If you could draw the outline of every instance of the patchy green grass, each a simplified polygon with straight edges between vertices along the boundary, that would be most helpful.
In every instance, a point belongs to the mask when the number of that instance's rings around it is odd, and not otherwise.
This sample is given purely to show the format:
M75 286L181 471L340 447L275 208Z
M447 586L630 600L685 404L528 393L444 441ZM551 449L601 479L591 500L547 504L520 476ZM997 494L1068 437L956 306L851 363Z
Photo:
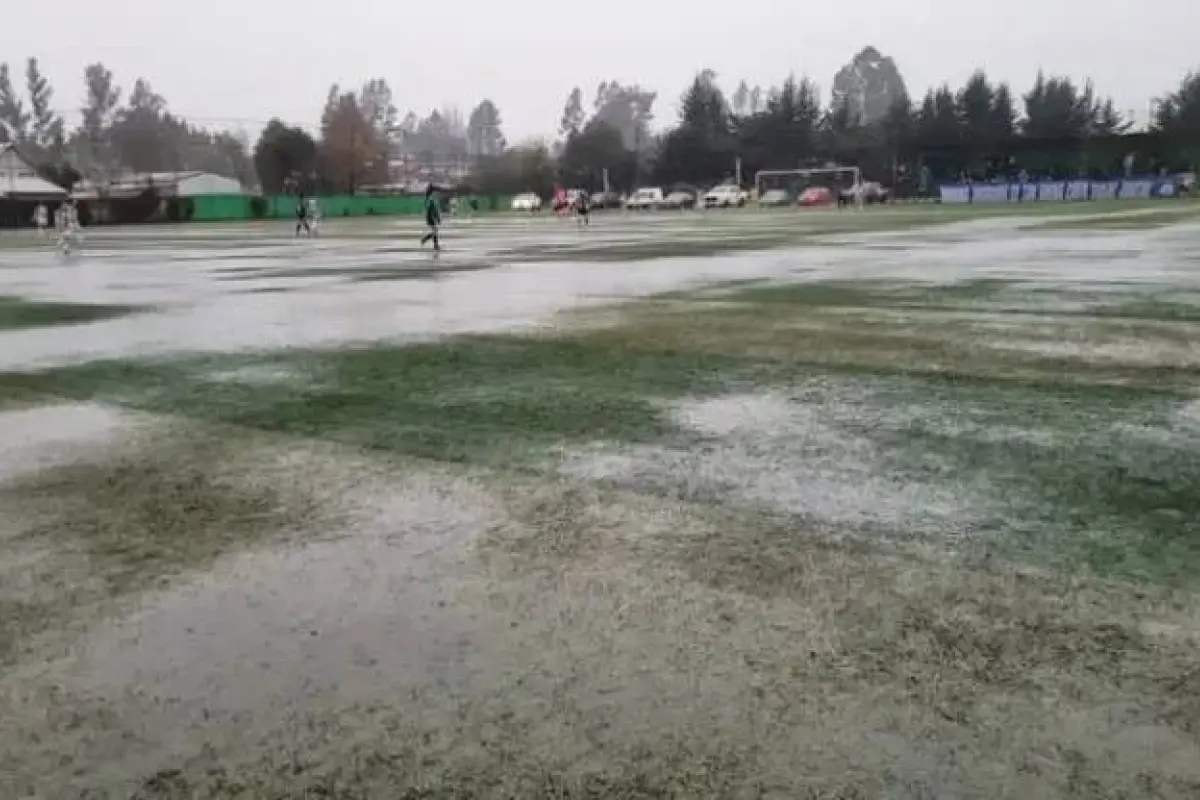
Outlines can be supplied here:
M928 482L941 487L985 487L993 510L971 522L963 553L1008 556L1068 570L1081 565L1096 573L1189 585L1200 571L1200 503L1191 488L1200 484L1200 453L1191 437L1174 432L1172 416L1200 382L1200 365L1164 365L1158 359L1102 362L1087 356L1055 356L1005 347L1005 336L941 319L871 318L843 312L885 302L886 290L830 285L787 289L744 288L735 301L637 305L619 325L580 330L563 338L469 337L429 344L213 358L180 362L100 363L37 374L0 375L0 396L55 396L122 403L142 409L444 461L540 469L554 449L603 442L689 449L705 438L681 426L671 407L688 398L820 384L821 404L843 410L828 423L847 441L855 437L872 444L877 471L902 484ZM945 288L946 297L980 298L1005 287L984 282ZM806 432L782 429L773 433L781 444ZM292 374L296 379L262 382L251 375ZM903 297L942 290L901 287ZM713 489L712 502L729 502L727 494ZM921 530L891 530L897 536L924 535ZM837 441L821 456L838 459ZM1018 325L1012 334L1025 339L1031 331Z
M174 765L144 778L136 798L285 798L302 796L625 798L692 797L927 798L952 785L955 797L1190 798L1200 786L1200 769L1191 761L1200 688L1194 673L1194 641L1178 633L1146 630L1145 622L1180 623L1192 609L1164 594L1070 577L1048 576L825 538L794 526L724 514L707 519L689 509L587 490L519 492L528 528L515 542L501 531L487 547L511 555L512 585L490 597L515 616L509 637L524 669L473 685L460 696L434 688L408 693L399 704L298 710L286 733L288 746L236 761Z
M982 280L942 286L900 280L737 286L579 314L552 336L470 336L423 344L92 364L37 373L0 373L0 402L56 397L96 400L233 427L219 443L183 436L31 476L0 491L0 508L24 521L23 543L75 542L112 592L126 592L311 517L315 508L244 456L260 431L288 434L302 448L316 438L426 460L463 463L503 510L489 526L472 522L471 554L435 580L458 615L483 628L466 660L495 678L457 683L455 668L424 684L398 669L375 698L345 709L298 701L285 729L245 733L246 747L223 744L220 727L202 729L214 747L193 761L139 759L136 798L443 797L964 797L1194 798L1200 792L1196 602L1200 559L1200 378L1188 292L1131 286L1092 291ZM882 496L917 505L932 497L949 526L902 517L856 522L817 513L829 495L852 507ZM0 654L57 622L51 608L18 598L1 602ZM618 456L619 482L562 470L569 456ZM704 428L683 413L700 407L721 413ZM761 415L764 392L784 413ZM662 453L670 478L652 474ZM418 526L440 529L424 509Z
M246 466L247 451L231 436L207 437L192 430L106 450L96 458L44 470L5 484L0 490L6 506L35 521L22 536L80 542L91 558L104 562L103 572L113 591L123 592L178 569L204 565L234 544L243 544L306 520L313 510L269 480L249 481L249 470L238 470L238 462Z
M107 320L147 310L139 306L119 305L87 304L33 301L15 297L0 296L0 330L7 330L77 324Z
M53 623L62 621L62 615L53 614L48 604L26 600L0 597L0 666L7 664L17 656L28 638L50 627Z
M1091 214L1077 218L1048 220L1024 226L1026 230L1045 231L1069 231L1073 232L1090 230L1107 231L1133 231L1159 228L1171 225L1190 223L1200 220L1200 204L1182 200L1178 205L1168 204L1132 213Z
M341 278L358 281L417 280L434 278L440 275L484 270L496 266L495 262L473 261L471 262L414 265L397 267L385 266L327 267L270 268L233 270L220 274L219 279L225 281L242 281L272 279L288 280L302 278Z
M109 400L164 413L178 413L257 429L323 438L410 455L453 461L505 461L557 442L602 439L645 441L667 434L675 428L653 398L719 387L722 363L704 357L630 352L618 348L552 340L499 337L470 337L444 343L156 363L108 362L41 373L0 375L0 397L50 396ZM210 377L244 369L282 369L320 376L316 383L235 381Z
M576 245L527 246L509 249L502 253L502 259L509 261L536 262L584 261L597 262L628 262L664 258L711 256L727 252L746 250L762 250L804 244L804 235L775 233L753 234L743 233L707 238L702 237L634 242L591 243L586 241L586 235L582 235L583 241Z
M266 440L239 432L188 425L172 431L146 432L82 455L77 461L29 472L0 483L0 503L5 511L3 538L6 560L36 554L22 570L33 573L15 576L6 562L0 570L0 665L13 658L32 636L60 625L78 613L122 595L151 587L177 572L206 567L221 554L309 526L329 510L320 508L304 477L288 473L260 448ZM23 592L16 587L32 582L33 591Z

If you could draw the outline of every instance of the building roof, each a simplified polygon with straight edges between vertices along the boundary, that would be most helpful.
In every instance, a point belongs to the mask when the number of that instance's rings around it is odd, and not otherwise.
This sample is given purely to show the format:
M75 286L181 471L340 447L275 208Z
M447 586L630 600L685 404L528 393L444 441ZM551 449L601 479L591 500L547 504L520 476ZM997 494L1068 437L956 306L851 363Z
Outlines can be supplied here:
M203 174L199 171L181 171L177 172L160 172L126 173L115 176L104 185L111 191L134 190L139 192L152 185L161 188L176 186L185 180ZM85 180L78 184L77 191L82 192L96 191L97 182L92 180Z
M38 176L34 167L12 144L2 144L0 148L0 194L15 196L63 196L67 194L66 190Z
M99 185L94 181L84 180L77 185L74 195L79 198L89 198L96 197L101 187L109 197L135 196L152 187L159 192L168 195L179 192L185 183L194 179L201 179L201 183L220 184L222 192L231 192L235 185L239 192L244 190L236 179L204 171L190 170L191 171L128 173L114 177L110 182Z

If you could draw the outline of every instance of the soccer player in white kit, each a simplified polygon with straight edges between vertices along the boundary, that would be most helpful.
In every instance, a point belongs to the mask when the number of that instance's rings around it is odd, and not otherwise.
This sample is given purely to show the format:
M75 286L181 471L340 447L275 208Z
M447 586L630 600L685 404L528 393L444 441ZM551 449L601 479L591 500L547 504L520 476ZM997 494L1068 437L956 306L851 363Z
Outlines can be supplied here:
M71 252L72 248L78 246L80 230L78 219L77 210L73 201L67 200L55 211L55 227L58 235L57 248L62 254L67 255Z
M44 238L48 236L49 214L47 207L43 204L39 203L35 208L33 220L40 236Z
M309 232L310 236L319 236L322 219L322 210L318 198L312 197L307 200L307 216L309 224Z

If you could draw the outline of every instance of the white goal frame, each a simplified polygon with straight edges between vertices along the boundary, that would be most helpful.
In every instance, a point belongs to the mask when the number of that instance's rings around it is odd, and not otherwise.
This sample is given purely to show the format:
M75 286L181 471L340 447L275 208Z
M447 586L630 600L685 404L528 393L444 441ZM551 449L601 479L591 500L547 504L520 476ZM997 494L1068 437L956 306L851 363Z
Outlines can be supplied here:
M853 179L851 186L855 195L855 205L858 209L863 207L863 185L861 169L855 166L840 166L836 167L809 168L774 170L762 170L756 173L755 178L756 197L761 198L763 193L763 179L775 177L792 177L803 178L823 174L850 174Z

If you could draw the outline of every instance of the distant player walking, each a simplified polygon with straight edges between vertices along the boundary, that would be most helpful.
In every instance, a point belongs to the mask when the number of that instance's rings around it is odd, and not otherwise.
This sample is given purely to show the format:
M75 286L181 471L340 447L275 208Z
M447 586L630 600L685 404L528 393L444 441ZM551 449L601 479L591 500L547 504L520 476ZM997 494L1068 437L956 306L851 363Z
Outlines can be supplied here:
M307 219L310 236L320 237L320 230L323 218L323 213L318 198L312 197L307 200Z
M439 227L441 223L441 217L437 194L433 184L429 184L426 191L425 214L426 225L431 229L420 241L422 248L428 241L432 240L435 253L440 251L439 232Z
M48 237L48 228L50 221L50 217L49 212L45 204L39 203L35 208L33 220L39 234L43 238Z
M590 226L589 207L589 197L585 191L579 191L575 200L575 208L577 221L580 226Z
M298 196L296 209L297 221L295 232L295 237L299 237L302 229L307 237L311 237L312 233L312 226L310 220L310 208L309 203L302 192Z

